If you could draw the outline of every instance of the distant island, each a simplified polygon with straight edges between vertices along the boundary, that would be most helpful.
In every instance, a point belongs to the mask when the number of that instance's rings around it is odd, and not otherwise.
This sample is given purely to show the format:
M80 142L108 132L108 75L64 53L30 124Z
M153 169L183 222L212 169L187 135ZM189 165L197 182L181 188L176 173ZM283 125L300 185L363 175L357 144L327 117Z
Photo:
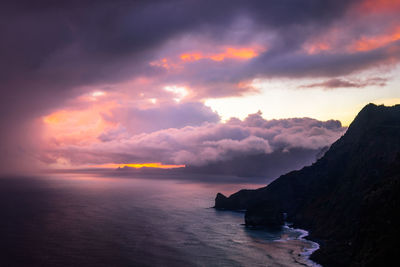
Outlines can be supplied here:
M389 107L369 104L361 110L344 135L330 147L323 157L310 166L283 175L267 186L256 190L242 190L227 197L218 193L215 200L215 208L226 210L246 210L244 223L248 226L279 227L286 222L292 222L294 226L308 230L310 234L308 238L320 244L320 249L311 255L311 259L325 266L391 266L398 261L400 229L399 211L400 203L400 105Z

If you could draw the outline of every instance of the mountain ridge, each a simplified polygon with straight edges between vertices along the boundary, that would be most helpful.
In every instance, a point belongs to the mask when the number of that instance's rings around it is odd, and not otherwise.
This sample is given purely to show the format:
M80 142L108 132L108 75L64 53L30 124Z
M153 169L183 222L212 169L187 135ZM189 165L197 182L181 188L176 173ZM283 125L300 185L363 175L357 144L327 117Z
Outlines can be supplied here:
M233 194L228 198L219 193L216 198L215 209L245 210L245 225L253 226L279 227L286 220L301 228L309 230L310 234L309 238L320 243L320 249L310 257L325 266L374 266L389 259L392 251L388 244L393 244L399 232L394 223L399 221L396 211L398 207L400 190L398 184L400 172L400 105L389 107L368 104L361 110L344 135L331 146L324 156L313 164L298 171L293 171L281 176L267 186L254 190L242 190ZM379 207L385 208L374 211L377 202L382 202ZM377 219L375 213L382 214L382 219ZM371 228L375 234L365 234L371 232ZM389 237L394 233L396 237ZM364 236L371 236L367 240ZM387 248L382 250L378 246Z

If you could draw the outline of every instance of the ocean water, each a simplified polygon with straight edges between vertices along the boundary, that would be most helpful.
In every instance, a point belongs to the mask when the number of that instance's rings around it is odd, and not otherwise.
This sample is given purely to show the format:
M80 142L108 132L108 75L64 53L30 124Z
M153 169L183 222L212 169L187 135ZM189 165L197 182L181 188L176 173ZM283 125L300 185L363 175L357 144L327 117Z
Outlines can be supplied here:
M214 205L214 198L217 192L229 194L243 188L258 188L261 184L237 184L188 181L181 179L125 178L97 176L92 174L57 174L44 177L20 178L0 178L0 252L0 266L314 266L307 258L307 254L317 248L316 244L302 239L305 232L284 227L282 231L272 231L248 229L244 225L244 214L239 212L217 211L210 207Z

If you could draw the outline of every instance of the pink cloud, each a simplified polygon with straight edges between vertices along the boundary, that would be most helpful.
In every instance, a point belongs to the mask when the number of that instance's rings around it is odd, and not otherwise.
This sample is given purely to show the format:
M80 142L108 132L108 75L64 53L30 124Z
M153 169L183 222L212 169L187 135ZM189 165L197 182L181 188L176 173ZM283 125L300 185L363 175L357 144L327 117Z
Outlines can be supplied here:
M20 162L32 162L32 158L43 157L37 146L51 146L59 154L60 148L56 145L63 141L64 148L70 146L71 151L79 151L95 144L99 136L105 140L126 140L142 132L162 131L167 127L183 128L188 125L200 127L202 116L209 117L203 121L214 123L212 114L204 111L197 122L188 121L185 117L180 123L178 115L169 125L162 116L154 115L155 123L150 126L149 110L163 106L168 107L180 102L201 102L205 99L244 95L259 92L251 85L254 79L285 77L289 79L319 77L329 80L345 78L349 75L379 66L393 66L400 61L399 44L398 1L390 0L339 1L327 0L305 5L293 5L292 1L283 2L277 1L234 1L228 5L223 2L210 3L206 1L149 1L137 2L117 1L111 6L106 2L99 2L95 5L68 1L61 4L57 2L39 9L33 5L0 4L4 13L1 31L2 41L0 45L2 54L0 78L2 86L2 96L0 100L0 124L2 128L0 135L0 169L8 169L11 165L20 170ZM92 115L98 118L98 124L78 122L67 131L55 125L51 142L36 142L41 138L42 128L37 119L61 110L83 110L90 105L84 101L75 101L77 97L93 92L99 90L107 92L107 100L112 99L117 106L112 114ZM277 135L282 130L277 127L272 129L257 128L261 138ZM293 132L275 139L289 143L299 142ZM137 127L124 121L131 121L127 115L122 121L122 110L136 118ZM167 86L185 88L185 94L164 90ZM84 146L72 147L72 143L66 142L68 134L76 146L83 142ZM315 147L326 141L313 137ZM100 108L106 100L98 100L95 108ZM162 111L169 115L173 110L167 108ZM82 137L76 130L82 128ZM66 161L73 156L66 154ZM268 142L273 148L272 142L268 137ZM47 128L44 137L47 141Z
M148 133L132 134L122 124L108 132L109 138L102 137L96 142L86 145L64 145L56 146L47 151L47 156L56 162L58 157L65 159L73 165L120 163L160 162L168 164L203 165L214 162L228 160L238 156L269 154L275 151L288 151L295 148L311 149L316 150L328 146L341 136L345 130L338 121L328 121L324 122L308 118L273 120L266 120L259 113L250 115L244 120L232 119L226 123L218 122L207 122L194 126L187 126L180 128L165 128Z

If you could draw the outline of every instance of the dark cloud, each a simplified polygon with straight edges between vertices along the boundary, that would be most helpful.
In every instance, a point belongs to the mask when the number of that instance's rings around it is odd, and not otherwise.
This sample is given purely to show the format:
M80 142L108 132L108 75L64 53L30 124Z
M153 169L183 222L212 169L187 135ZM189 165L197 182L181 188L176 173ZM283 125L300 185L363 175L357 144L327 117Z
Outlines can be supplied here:
M191 173L216 174L231 175L245 177L263 177L267 179L272 179L277 177L290 171L301 169L303 167L311 164L316 161L316 155L322 150L318 149L292 148L293 149L283 151L281 150L277 150L269 154L239 155L231 159L223 161L213 162L203 166L187 166L184 171Z
M309 77L331 77L348 75L358 71L386 64L391 64L398 61L400 57L399 41L384 47L360 53L345 53L341 52L335 53L325 53L312 55L295 53L292 51L278 56L273 54L268 53L256 59L252 66L242 71L243 78L252 75L252 77L290 77L294 78Z
M105 175L107 177L113 176L126 177L141 177L161 179L178 179L182 181L189 181L191 180L203 182L218 183L240 183L253 182L257 181L264 184L267 181L271 181L281 175L291 171L301 169L302 167L310 165L316 161L318 155L326 152L327 148L320 150L298 148L294 148L287 151L275 151L269 154L239 155L231 159L221 161L213 162L203 166L193 166L189 165L184 168L163 169L149 168L135 168L127 167L112 169L99 168L79 169L72 170L70 169L60 171L63 172L93 173Z
M328 77L334 79L340 79L336 77L350 76L365 70L382 66L393 65L400 61L400 40L378 48L367 51L353 53L342 51L326 53L312 54L302 53L297 50L303 44L302 41L298 41L295 48L278 50L272 49L251 60L233 64L232 61L218 62L214 62L200 61L187 65L184 70L176 74L172 74L165 78L160 79L163 82L181 83L187 84L196 89L200 98L213 97L221 97L229 95L240 95L247 92L251 92L255 88L238 86L242 82L249 82L253 79L258 78L315 78ZM372 80L362 83L358 83L361 87L365 87L369 85L384 85L385 81L377 81Z
M311 151L315 154L324 147L328 146L341 136L346 129L342 127L340 122L331 120L324 122L308 118L302 118L275 120L266 120L259 113L248 116L245 120L232 119L225 123L205 123L199 126L188 126L181 128L170 128L143 134L130 135L124 128L112 133L112 138L103 137L103 142L99 142L81 146L61 144L49 151L47 155L49 161L57 161L58 158L62 158L76 165L89 164L146 162L161 162L167 164L184 164L194 166L203 166L232 160L236 158L277 153L285 153L297 149Z
M20 76L23 70L28 77L39 79L38 75L44 75L54 67L57 67L56 77L46 77L46 82L55 78L68 77L69 82L84 83L120 75L121 69L112 71L110 65L122 66L133 57L141 57L148 52L179 34L195 31L221 37L221 32L240 16L249 17L257 27L280 30L300 24L312 24L314 29L319 27L315 25L325 25L342 14L351 1L308 1L302 2L290 0L291 1L233 1L127 1L56 1L38 1L33 5L29 0L18 4L2 2L2 27L1 32L3 41L1 47L3 62L1 78L10 80ZM79 74L73 71L78 66ZM110 77L104 77L108 72ZM129 74L136 73L131 70Z
M313 0L304 1L292 0L246 1L72 1L1 1L0 6L0 79L1 87L0 110L1 141L0 156L0 169L9 168L13 157L23 161L32 160L9 154L18 151L25 155L29 147L38 141L37 126L30 127L33 120L63 105L69 100L85 92L87 87L119 82L137 77L154 78L158 86L166 81L183 83L193 86L199 98L237 95L252 89L236 86L240 81L263 77L334 76L352 72L399 58L398 43L363 53L307 55L298 52L306 40L321 33L347 15L348 10L361 1L329 0L325 1ZM202 36L211 43L222 44L246 44L249 36L258 36L263 34L272 36L266 52L253 60L239 64L233 64L229 61L213 65L198 62L176 76L170 75L163 69L148 64L158 55L157 51L183 36ZM246 34L238 35L229 29L242 20L249 21L242 30ZM181 123L176 122L173 126L184 126L185 118ZM132 88L132 92L137 92L138 88ZM248 140L251 145L254 140Z
M323 82L299 86L299 88L311 88L320 87L325 89L348 88L363 88L369 86L385 86L387 82L388 79L384 78L374 77L376 78L369 78L363 81L353 81L336 78L334 79L327 80Z

